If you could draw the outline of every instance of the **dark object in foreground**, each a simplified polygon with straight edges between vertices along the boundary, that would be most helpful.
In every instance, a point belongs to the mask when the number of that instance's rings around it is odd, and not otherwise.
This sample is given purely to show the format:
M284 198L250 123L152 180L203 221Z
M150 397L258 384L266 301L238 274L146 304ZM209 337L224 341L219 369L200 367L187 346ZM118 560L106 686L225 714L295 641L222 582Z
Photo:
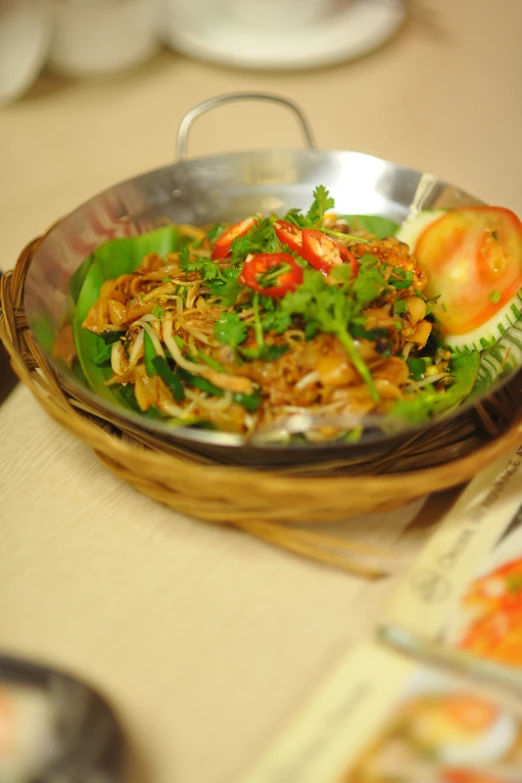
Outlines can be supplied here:
M6 741L0 752L0 778L27 783L50 783L58 780L62 783L115 783L120 780L123 760L123 740L117 721L105 701L88 686L58 671L13 658L0 656L0 725Z

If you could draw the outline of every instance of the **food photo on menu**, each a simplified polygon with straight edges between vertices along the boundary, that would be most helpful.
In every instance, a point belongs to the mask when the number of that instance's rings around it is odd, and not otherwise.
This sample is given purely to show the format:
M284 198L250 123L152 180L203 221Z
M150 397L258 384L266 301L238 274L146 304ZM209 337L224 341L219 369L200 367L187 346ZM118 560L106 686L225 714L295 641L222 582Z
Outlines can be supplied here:
M384 647L368 642L345 654L340 663L251 769L240 779L240 783L279 783L288 779L306 783L490 783L518 783L522 767L522 713L512 703L508 704L466 680L406 658Z
M519 512L513 524L482 562L459 600L455 616L446 633L448 643L453 644L459 649L510 667L522 668L522 512Z
M522 445L517 445L508 455L480 473L470 484L395 590L380 628L384 639L405 649L440 659L473 675L490 679L511 689L521 689L522 637Z
M487 699L464 687L452 688L423 672L414 681L395 706L392 717L388 718L383 729L357 761L353 769L340 779L345 783L470 783L515 783L522 764L522 724L519 718Z

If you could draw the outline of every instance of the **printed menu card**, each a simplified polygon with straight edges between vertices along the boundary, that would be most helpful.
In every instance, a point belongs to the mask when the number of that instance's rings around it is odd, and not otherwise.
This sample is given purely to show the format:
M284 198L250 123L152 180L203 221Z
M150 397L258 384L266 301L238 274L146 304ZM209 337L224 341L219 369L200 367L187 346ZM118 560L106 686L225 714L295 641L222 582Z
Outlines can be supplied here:
M522 444L476 476L450 511L407 574L401 579L382 622L381 637L405 649L462 668L468 673L522 689Z
M421 665L392 650L369 641L351 651L250 771L241 779L239 783L520 783L522 766L522 716L511 706L507 707L469 683L436 669Z

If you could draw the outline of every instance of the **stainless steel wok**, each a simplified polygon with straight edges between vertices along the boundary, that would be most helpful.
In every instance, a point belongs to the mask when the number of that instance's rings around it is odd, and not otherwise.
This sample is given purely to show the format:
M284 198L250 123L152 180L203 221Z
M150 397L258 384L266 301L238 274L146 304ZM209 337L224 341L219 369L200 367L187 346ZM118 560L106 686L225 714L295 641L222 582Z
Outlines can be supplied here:
M431 175L365 154L351 151L326 151L317 149L309 126L300 109L292 102L276 95L260 93L221 95L197 106L182 119L178 134L178 162L119 184L86 202L56 225L44 239L35 254L26 281L24 304L30 326L51 362L52 345L70 307L69 280L84 259L97 247L113 237L138 235L168 222L202 224L217 221L235 221L254 211L283 213L290 207L308 208L315 185L324 184L333 195L338 213L379 214L401 222L412 209L449 208L483 203L471 195ZM381 432L371 432L357 444L315 444L289 445L250 441L234 434L170 427L158 420L150 420L99 399L61 366L53 366L77 397L93 403L109 421L131 421L164 440L223 461L256 464L289 464L356 455L368 450L393 445ZM294 113L306 141L307 149L280 149L224 154L186 160L186 146L189 129L196 118L210 109L237 100L265 100L277 103Z

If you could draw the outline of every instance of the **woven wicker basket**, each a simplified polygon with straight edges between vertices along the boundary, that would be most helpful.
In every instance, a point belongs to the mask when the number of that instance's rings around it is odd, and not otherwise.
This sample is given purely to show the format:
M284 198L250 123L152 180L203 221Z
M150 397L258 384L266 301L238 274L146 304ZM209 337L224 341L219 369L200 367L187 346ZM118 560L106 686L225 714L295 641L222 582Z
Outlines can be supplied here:
M36 239L24 250L14 270L0 279L0 336L10 355L14 370L49 414L72 433L90 445L98 457L113 473L131 483L140 491L182 513L209 522L234 526L294 552L365 576L376 576L382 573L382 565L369 565L380 554L374 549L322 531L321 523L344 520L356 515L398 507L427 494L461 484L516 443L522 434L522 372L484 403L424 435L417 435L391 452L356 464L341 461L273 470L264 470L224 465L154 439L152 435L134 425L114 422L103 408L90 407L59 379L28 328L23 305L24 284L33 255L41 239Z

